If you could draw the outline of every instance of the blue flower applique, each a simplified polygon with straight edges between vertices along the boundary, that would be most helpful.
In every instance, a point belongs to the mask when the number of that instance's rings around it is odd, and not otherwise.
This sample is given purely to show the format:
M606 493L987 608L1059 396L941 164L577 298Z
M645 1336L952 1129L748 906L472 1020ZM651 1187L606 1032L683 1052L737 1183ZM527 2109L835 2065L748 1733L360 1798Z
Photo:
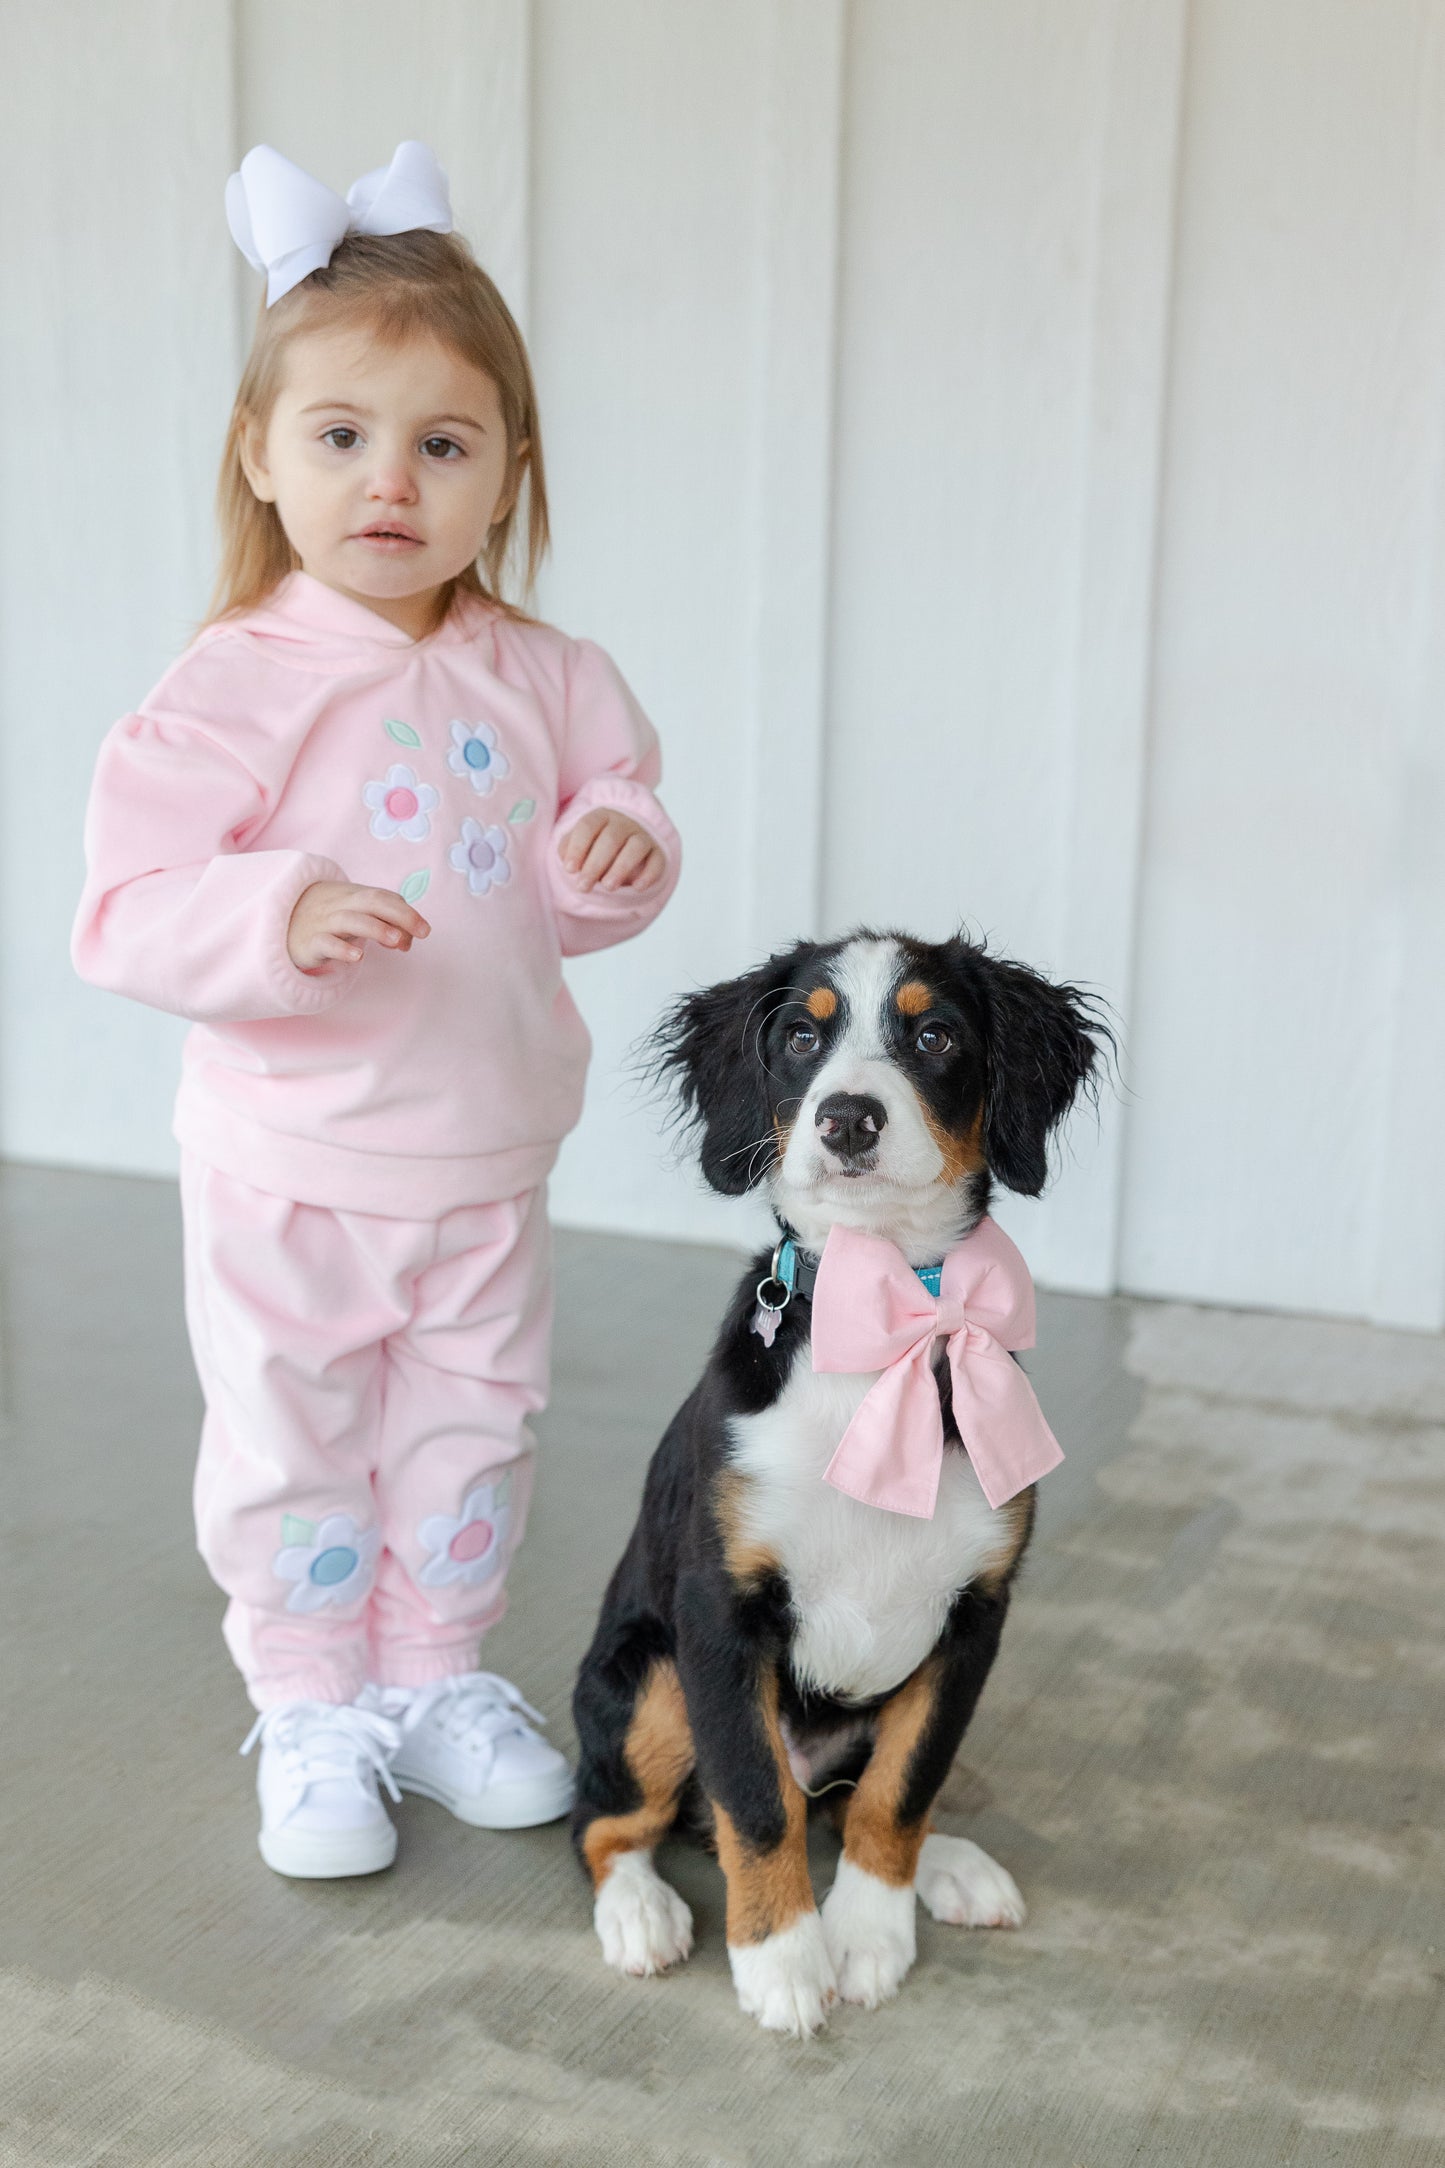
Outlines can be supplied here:
M380 1530L360 1528L351 1515L343 1511L330 1514L318 1524L287 1515L282 1518L283 1547L273 1557L272 1569L278 1578L293 1584L286 1601L287 1612L306 1614L330 1607L346 1607L361 1600L370 1590L380 1548Z
M451 772L470 781L473 791L479 795L489 795L496 782L510 774L510 762L498 747L496 730L486 722L470 724L455 719L449 726L453 746L447 755L447 764Z

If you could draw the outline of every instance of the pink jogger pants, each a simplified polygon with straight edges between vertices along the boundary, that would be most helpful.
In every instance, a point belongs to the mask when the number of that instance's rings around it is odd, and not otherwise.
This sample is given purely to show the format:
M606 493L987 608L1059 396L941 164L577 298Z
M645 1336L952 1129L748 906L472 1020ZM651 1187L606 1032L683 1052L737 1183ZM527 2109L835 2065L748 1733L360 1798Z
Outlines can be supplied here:
M479 1634L503 1614L505 1573L524 1531L532 1479L532 1440L526 1420L546 1403L551 1305L549 1239L543 1190L417 1222L298 1204L263 1192L188 1158L182 1170L188 1328L207 1405L194 1493L199 1549L229 1601L223 1631L257 1708L298 1697L350 1702L366 1681L411 1686L474 1667Z

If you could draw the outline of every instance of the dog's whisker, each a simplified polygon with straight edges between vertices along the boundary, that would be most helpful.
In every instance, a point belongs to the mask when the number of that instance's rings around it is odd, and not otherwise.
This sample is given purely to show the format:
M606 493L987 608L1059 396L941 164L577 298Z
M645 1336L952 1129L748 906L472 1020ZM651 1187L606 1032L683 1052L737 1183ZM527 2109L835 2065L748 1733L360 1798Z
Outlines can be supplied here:
M751 1140L733 1151L719 1156L724 1162L740 1157L746 1152L754 1152L762 1145L772 1140L770 1132L757 1139Z

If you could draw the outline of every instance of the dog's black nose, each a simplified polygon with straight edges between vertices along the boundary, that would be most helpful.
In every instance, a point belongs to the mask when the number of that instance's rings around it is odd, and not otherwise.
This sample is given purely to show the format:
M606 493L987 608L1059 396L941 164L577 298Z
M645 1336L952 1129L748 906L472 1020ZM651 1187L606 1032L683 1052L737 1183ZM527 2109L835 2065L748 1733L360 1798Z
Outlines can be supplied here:
M814 1118L825 1147L844 1158L861 1158L876 1149L879 1136L886 1125L887 1115L882 1103L873 1096L838 1092L830 1095L819 1103Z

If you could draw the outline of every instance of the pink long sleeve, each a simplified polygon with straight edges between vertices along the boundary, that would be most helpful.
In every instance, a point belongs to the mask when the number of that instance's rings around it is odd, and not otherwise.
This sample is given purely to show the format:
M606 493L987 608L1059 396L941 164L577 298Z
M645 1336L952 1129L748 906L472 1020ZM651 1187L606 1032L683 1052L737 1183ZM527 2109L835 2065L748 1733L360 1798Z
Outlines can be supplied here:
M465 601L419 643L353 599L296 572L257 611L206 631L101 749L87 825L89 872L72 945L77 968L88 981L197 1020L187 1040L174 1127L183 1147L207 1164L294 1201L415 1218L514 1194L543 1180L581 1107L590 1041L562 974L562 957L635 935L661 910L677 879L678 838L650 789L659 772L654 734L605 655L546 626ZM297 897L318 878L387 888L418 904L432 931L405 953L369 943L361 961L305 975L290 963L285 936ZM636 817L667 852L667 876L644 897L581 891L556 858L557 834L597 804Z
M296 850L240 850L237 840L265 814L265 792L254 774L202 728L172 717L133 714L109 733L99 757L86 822L88 876L71 941L76 971L92 983L195 1021L236 1022L312 1014L333 1005L347 988L343 970L304 974L292 964L285 943L291 912L304 889L318 880L346 878L334 860Z
M548 869L564 955L580 955L622 942L639 933L656 918L676 888L681 866L681 844L676 830L653 792L661 767L655 732L610 658L590 641L572 643L566 682L566 718L559 779L560 808L550 842ZM557 842L582 816L599 807L622 812L643 826L664 851L667 863L662 879L646 892L582 890L558 857Z

